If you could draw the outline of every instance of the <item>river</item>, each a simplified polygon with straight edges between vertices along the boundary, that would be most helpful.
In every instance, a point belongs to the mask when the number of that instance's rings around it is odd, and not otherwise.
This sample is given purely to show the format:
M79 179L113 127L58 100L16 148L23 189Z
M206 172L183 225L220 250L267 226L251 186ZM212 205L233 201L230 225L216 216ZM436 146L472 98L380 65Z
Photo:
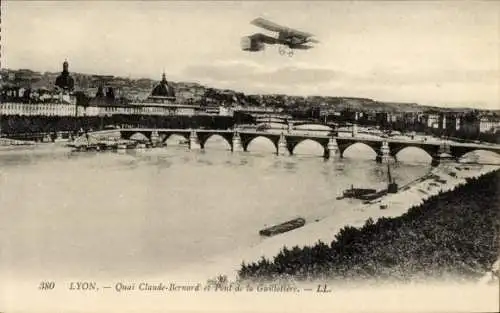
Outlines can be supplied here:
M239 247L256 245L263 240L257 232L265 226L277 223L299 216L310 222L334 215L338 209L346 209L345 203L341 206L336 197L352 185L373 188L384 188L387 181L386 165L377 164L374 160L375 153L364 145L350 146L342 160L323 160L320 145L310 141L299 144L293 157L273 155L274 147L264 138L257 138L249 147L249 152L231 153L222 138L213 137L207 143L204 151L190 151L184 146L175 146L177 138L171 137L167 148L122 152L78 153L56 144L44 144L31 148L4 149L0 151L0 277L35 279L46 277L73 277L112 278L155 276L189 264L199 264L212 257L229 252ZM392 174L400 185L422 176L430 170L430 158L421 152L408 149L407 155L399 156L400 162L392 166Z

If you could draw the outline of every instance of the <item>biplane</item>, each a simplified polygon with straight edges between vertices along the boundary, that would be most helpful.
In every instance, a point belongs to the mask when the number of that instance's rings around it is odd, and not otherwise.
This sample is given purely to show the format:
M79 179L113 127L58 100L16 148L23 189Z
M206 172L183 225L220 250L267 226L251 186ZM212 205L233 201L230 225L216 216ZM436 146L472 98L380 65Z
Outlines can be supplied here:
M251 24L260 27L269 31L277 33L277 37L274 37L260 33L256 33L252 35L241 38L241 47L243 51L249 51L253 52L265 50L265 45L279 45L279 54L284 55L293 56L295 49L306 50L313 48L313 46L307 44L309 43L319 43L319 41L313 38L312 34L283 26L277 24L260 17L251 21Z

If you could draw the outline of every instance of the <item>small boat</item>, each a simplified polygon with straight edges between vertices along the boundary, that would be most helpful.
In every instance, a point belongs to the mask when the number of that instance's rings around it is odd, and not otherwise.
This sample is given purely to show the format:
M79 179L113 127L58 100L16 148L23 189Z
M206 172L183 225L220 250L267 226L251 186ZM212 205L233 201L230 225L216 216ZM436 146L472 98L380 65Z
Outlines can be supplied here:
M343 197L350 198L355 198L364 195L371 194L376 192L376 189L360 188L354 188L352 185L351 188L344 191L343 193Z
M121 140L117 142L117 149L122 150L128 149L132 149L136 148L137 144L136 142L128 140Z
M73 150L72 151L80 152L93 151L97 151L99 150L99 146L97 145L79 145L77 146L73 146Z
M294 229L299 228L305 225L305 219L303 218L297 218L280 224L269 227L259 231L260 236L273 236L282 233L290 231Z
M390 172L390 168L388 163L388 170L387 174L389 183L387 189L377 191L376 189L360 188L354 188L351 184L351 188L344 191L342 196L345 198L355 198L360 200L371 201L386 195L389 193L398 193L398 185L393 178Z
M102 141L98 143L97 142L97 147L98 145L100 151L109 150L117 149L118 148L118 144L113 142L106 141Z
M364 194L358 196L357 199L368 201L371 201L381 197L387 194L387 190L382 190L376 192Z

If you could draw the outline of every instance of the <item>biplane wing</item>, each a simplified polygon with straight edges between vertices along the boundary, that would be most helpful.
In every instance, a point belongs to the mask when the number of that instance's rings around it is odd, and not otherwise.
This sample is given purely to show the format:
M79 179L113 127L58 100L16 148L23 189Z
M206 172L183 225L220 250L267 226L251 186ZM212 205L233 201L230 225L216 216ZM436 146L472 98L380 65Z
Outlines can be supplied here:
M252 23L251 24L262 28L270 31L287 34L288 35L299 37L306 38L312 37L313 35L309 33L300 31L290 28L279 25L273 22L267 20L263 18L259 17L250 22Z
M260 33L257 33L250 36L253 39L263 43L270 44L282 44L282 41L276 38Z
M301 44L294 44L296 45L291 45L290 47L291 49L306 50L313 48L313 46Z

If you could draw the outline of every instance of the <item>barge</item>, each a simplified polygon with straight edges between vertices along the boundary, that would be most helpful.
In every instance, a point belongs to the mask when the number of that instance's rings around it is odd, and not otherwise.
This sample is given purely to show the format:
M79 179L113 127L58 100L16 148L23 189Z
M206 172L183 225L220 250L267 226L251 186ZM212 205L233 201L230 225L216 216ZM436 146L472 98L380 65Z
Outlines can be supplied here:
M354 188L353 184L352 186L351 184L351 188L344 191L343 193L343 197L348 198L357 198L364 195L371 194L376 192L376 189L362 188Z
M260 230L259 233L262 236L268 236L266 237L272 236L290 231L294 229L299 228L305 225L306 222L304 218L297 218L292 220L276 225Z
M73 148L73 151L101 151L114 150L112 151L121 150L126 150L142 148L149 148L153 145L149 143L143 143L138 141L130 140L100 140L94 143L89 143L77 145L72 143L67 144L68 147Z
M338 200L345 198L353 198L366 201L371 201L377 199L390 193L398 193L398 185L393 178L391 174L389 164L387 164L388 168L387 174L388 176L388 182L387 189L380 190L365 188L355 188L352 184L350 189L345 190L342 197L337 197Z

